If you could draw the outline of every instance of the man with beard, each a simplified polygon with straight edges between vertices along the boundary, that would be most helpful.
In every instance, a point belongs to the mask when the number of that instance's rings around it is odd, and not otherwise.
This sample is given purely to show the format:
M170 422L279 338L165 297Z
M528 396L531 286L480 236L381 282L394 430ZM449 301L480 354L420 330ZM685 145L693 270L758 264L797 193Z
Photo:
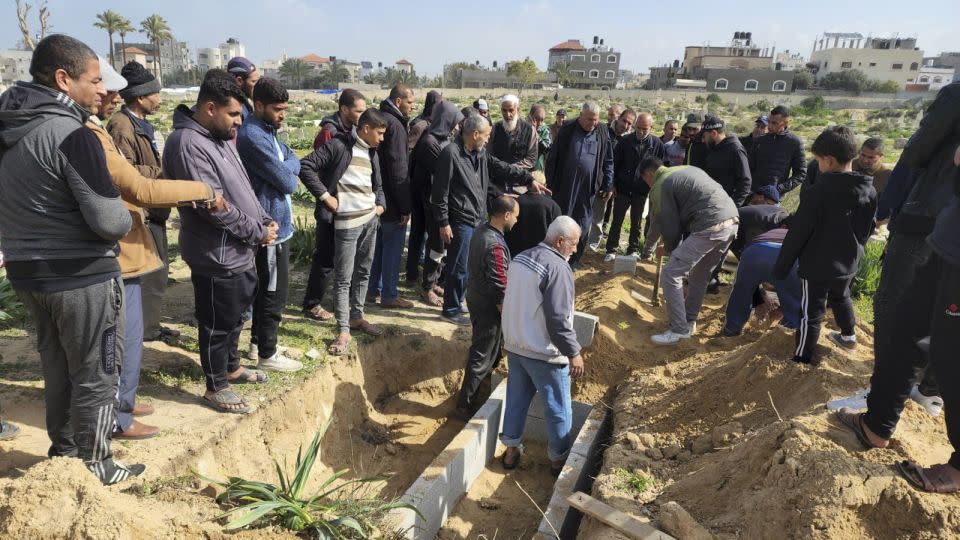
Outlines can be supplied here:
M457 414L467 419L476 407L475 399L481 382L488 377L500 360L502 335L501 318L503 299L507 284L507 271L511 257L504 235L516 224L520 206L514 198L502 194L491 202L489 210L490 216L489 221L475 230L470 242L468 262L469 268L466 296L473 331L461 388L458 399Z
M597 199L607 200L613 195L613 155L609 132L599 121L600 108L596 102L588 101L583 104L578 121L564 124L558 133L554 148L548 157L546 172L547 185L564 214L574 219L580 226L581 230L588 229L594 223L593 208ZM573 269L578 269L587 244L587 234L580 234L578 238L579 246L569 261Z
M353 127L357 125L360 117L367 107L366 99L359 91L352 89L344 89L338 99L338 111L321 119L321 128L314 140L314 149L329 141L338 133L349 133Z
M544 106L540 104L534 104L531 108L527 120L534 129L539 139L538 148L538 157L533 169L535 171L543 171L545 163L546 155L550 149L552 138L551 139L550 127L546 123L546 110Z
M244 57L234 57L227 63L227 70L233 77L235 82L240 89L245 98L242 103L243 108L242 119L245 121L254 111L251 101L253 98L253 90L260 78L260 73L252 62Z
M751 156L753 190L762 185L775 185L782 196L803 183L806 175L806 163L803 141L789 129L790 111L786 106L778 106L771 110L769 117L769 133L755 141Z
M222 195L228 204L226 209L218 212L185 208L180 211L182 223L180 242L182 257L190 267L195 299L195 313L198 320L200 358L206 381L206 391L200 402L222 413L247 414L251 409L249 402L232 390L232 383L264 383L268 379L263 371L241 367L238 347L243 312L252 304L258 281L255 260L257 248L274 243L278 234L278 225L262 208L232 142L241 123L243 95L228 72L216 69L208 71L200 88L196 106L192 109L182 103L174 112L173 131L165 145L162 162L167 175L175 179L200 179Z
M556 142L558 133L560 128L564 123L566 118L567 112L565 108L561 108L556 111L555 116L555 122L550 125L550 139L552 142Z
M725 133L725 125L722 119L712 116L706 116L702 128L703 139L710 150L707 156L705 172L722 186L738 207L743 206L751 190L751 175L746 151L735 135Z
M747 151L749 155L752 150L755 143L762 137L767 134L769 119L767 115L761 115L756 119L754 127L750 135L739 138L741 144Z
M437 286L444 268L445 247L439 236L439 226L433 214L430 199L438 158L441 151L449 142L464 117L454 104L448 101L442 101L435 106L430 127L419 140L411 157L411 178L412 204L419 205L424 215L427 238L425 258L421 282L421 296L426 303L437 307L442 306L443 289ZM416 255L420 249L408 248L407 279L410 279L411 257L415 269L417 269ZM411 235L411 246L414 240Z
M503 119L495 124L489 141L488 148L490 155L506 163L514 165L525 170L532 170L536 163L538 155L538 145L539 141L532 125L519 117L520 112L519 99L516 95L506 95L501 98L500 106ZM508 191L512 186L500 186L504 191Z
M637 172L637 167L646 157L655 157L661 161L665 160L665 148L660 139L652 134L653 118L648 112L641 113L636 121L636 132L627 136L614 147L614 181L615 191L613 217L606 247L604 262L612 262L618 251L622 225L628 209L630 213L630 229L627 256L636 256L640 246L641 219L650 189ZM628 109L622 115L632 112Z

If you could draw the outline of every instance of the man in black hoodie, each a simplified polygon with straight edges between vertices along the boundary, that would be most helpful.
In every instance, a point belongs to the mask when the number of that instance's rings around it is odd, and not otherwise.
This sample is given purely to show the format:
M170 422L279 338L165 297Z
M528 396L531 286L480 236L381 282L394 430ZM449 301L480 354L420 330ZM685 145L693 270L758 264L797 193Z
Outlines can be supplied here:
M837 126L825 130L815 141L812 148L821 172L820 180L804 194L797 212L792 219L774 270L775 278L785 279L799 258L798 274L802 280L801 320L796 337L797 346L792 360L803 363L813 363L813 355L828 303L842 332L830 332L830 339L845 349L856 349L855 316L850 298L850 284L856 273L863 248L872 231L877 199L870 177L852 171L852 161L857 154L857 138L847 127Z
M443 304L443 290L437 285L444 271L446 250L439 233L439 226L434 216L430 201L434 175L441 150L447 145L464 117L452 102L444 101L436 105L430 127L419 140L411 157L411 183L413 204L420 206L424 216L427 235L424 264L421 282L421 296L426 303L439 307ZM411 274L411 263L416 274L419 274L418 261L419 247L414 245L414 238L411 234L408 250L407 273L409 281Z
M379 296L382 307L405 309L413 308L413 303L399 296L397 288L405 236L411 213L411 195L409 179L407 140L407 126L414 103L414 91L404 84L397 84L392 88L388 98L381 103L380 110L388 123L384 138L377 151L382 179L382 186L386 199L386 206L377 235L375 256L372 263L369 286L366 296L367 302L375 302Z
M752 180L747 153L737 137L731 134L725 133L725 125L723 120L716 117L707 115L704 120L701 131L704 141L710 150L706 158L705 172L720 184L738 207L743 206L750 191Z
M806 171L805 153L802 140L789 130L790 112L786 106L776 106L771 112L768 118L768 134L754 141L751 158L753 190L762 185L775 185L782 196L804 182Z

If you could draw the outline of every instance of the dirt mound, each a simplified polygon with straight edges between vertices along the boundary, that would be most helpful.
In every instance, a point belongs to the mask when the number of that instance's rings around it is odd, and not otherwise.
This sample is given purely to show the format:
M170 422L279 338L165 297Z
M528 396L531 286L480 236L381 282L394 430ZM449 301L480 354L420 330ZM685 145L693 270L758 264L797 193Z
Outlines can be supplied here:
M912 489L892 470L891 463L904 458L927 464L945 460L950 455L942 420L929 418L919 407L909 403L896 439L889 449L863 452L853 436L840 427L822 405L828 400L867 386L872 368L870 335L864 330L859 350L853 355L830 345L821 347L822 364L816 368L787 361L793 342L793 334L775 328L751 343L759 334L754 333L732 340L714 339L733 351L698 353L678 361L636 370L622 386L614 404L614 438L604 457L603 471L594 487L594 495L620 510L652 518L666 529L677 527L674 515L680 506L715 538L901 538L933 538L960 534L960 502L954 497L923 494ZM580 537L619 538L615 533L586 521ZM694 529L665 530L679 537L695 537Z

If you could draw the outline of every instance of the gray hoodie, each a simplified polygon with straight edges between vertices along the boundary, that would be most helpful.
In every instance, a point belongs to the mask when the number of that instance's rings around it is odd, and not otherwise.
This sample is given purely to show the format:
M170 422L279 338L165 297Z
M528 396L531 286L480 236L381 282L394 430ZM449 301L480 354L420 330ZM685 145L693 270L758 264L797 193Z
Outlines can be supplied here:
M0 236L9 278L15 289L45 292L58 292L92 285L119 276L119 265L116 260L117 243L130 229L132 221L108 172L103 147L93 132L83 124L90 113L63 94L46 87L30 83L19 82L0 97Z
M245 169L232 143L214 138L209 131L194 120L192 110L183 104L174 111L172 132L165 145L161 162L166 178L187 180L194 179L206 183L223 196L230 207L225 211L211 212L204 209L180 208L182 224L180 234L181 255L192 271L200 275L213 277L234 275L248 270L254 266L256 250L265 234L266 225L274 220L261 208Z

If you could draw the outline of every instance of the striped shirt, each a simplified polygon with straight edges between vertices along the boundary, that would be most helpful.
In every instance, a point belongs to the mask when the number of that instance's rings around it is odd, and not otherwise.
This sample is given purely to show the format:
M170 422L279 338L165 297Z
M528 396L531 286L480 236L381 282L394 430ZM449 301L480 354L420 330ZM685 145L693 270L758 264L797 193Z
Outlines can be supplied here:
M373 169L370 157L370 147L357 135L355 144L352 150L351 163L338 182L337 196L338 206L335 218L335 229L347 229L364 225L376 216L376 195L373 189L372 177Z

